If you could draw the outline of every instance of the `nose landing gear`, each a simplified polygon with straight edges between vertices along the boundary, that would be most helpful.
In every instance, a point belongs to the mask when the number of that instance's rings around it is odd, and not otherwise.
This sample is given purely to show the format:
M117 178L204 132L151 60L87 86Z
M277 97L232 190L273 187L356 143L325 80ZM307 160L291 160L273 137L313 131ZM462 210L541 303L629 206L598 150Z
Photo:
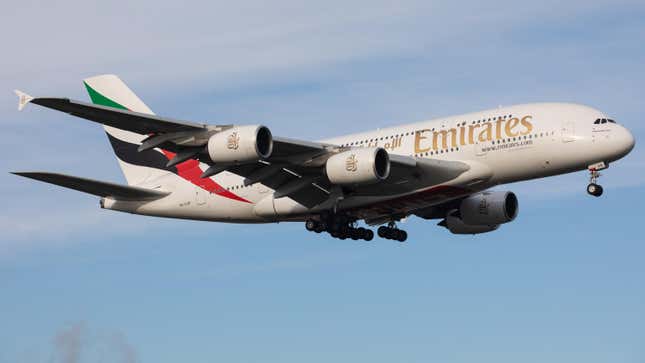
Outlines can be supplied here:
M600 197L603 193L603 187L596 183L598 179L601 175L599 171L608 167L604 162L602 162L589 166L590 178L590 182L587 187L587 193L595 197Z

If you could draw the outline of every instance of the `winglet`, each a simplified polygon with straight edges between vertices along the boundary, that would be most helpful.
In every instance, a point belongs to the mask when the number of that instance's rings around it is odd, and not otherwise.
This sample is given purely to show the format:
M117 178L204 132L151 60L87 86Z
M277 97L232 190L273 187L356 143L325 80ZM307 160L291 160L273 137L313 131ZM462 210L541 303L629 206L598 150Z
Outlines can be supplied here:
M20 111L30 102L35 98L19 90L14 90L15 94L19 97L18 110Z

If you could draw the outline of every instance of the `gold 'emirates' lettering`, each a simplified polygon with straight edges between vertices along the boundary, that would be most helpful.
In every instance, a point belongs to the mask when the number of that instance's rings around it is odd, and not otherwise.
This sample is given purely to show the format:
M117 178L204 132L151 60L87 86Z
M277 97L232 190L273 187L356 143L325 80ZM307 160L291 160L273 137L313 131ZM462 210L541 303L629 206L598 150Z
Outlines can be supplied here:
M403 135L400 136L392 137L381 146L390 152L402 146L403 140ZM379 147L380 143L378 138L374 139L370 139L369 141L365 141L365 143L361 142L361 144L357 147Z
M419 130L414 133L415 138L414 145L415 153L421 153L433 150L447 149L461 145L474 144L477 142L483 142L494 141L509 137L516 137L530 134L533 130L533 125L531 122L534 116L528 115L521 118L515 118L505 119L499 118L495 121L491 122L484 122L480 124L471 124L466 127L462 125L458 128L453 128L437 131L426 129ZM430 134L432 139L430 144Z
M403 138L402 136L398 136L393 138L390 142L386 142L383 146L385 149L391 151L401 146L402 144ZM377 142L372 146L378 146L378 142ZM371 146L373 145L369 145L367 146Z
M422 140L427 139L427 137L422 135L426 132L431 131L427 129L423 129L425 130L420 130L415 132L415 146L414 144L415 149L415 153L419 153L428 151L432 148L431 147L423 148L421 148L420 144Z
M510 137L516 137L519 133L520 132L516 133L512 131L519 123L520 122L518 118L512 118L506 123L505 130L506 134Z
M530 121L533 117L530 115L526 115L528 116L523 117L520 122L526 129L525 131L521 132L521 135L527 135L531 133L533 129L533 126L531 122Z
M491 123L485 123L484 125L483 123L484 130L480 132L478 140L481 142L490 141L493 139L493 124Z
M450 137L451 145L457 145L457 130L453 128L447 130L435 131L433 133L433 147L435 150L438 149L438 140L441 136L441 148L444 149L448 148L448 135L450 132Z

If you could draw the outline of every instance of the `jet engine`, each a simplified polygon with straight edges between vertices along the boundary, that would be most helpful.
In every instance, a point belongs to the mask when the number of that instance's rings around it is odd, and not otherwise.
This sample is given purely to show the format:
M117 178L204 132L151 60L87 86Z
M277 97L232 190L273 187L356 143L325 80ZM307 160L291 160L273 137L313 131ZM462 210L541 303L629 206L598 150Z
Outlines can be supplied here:
M464 223L471 225L496 225L506 223L514 220L518 213L518 200L514 193L508 192L492 191L494 192L484 192L472 195L462 200L459 208L459 212Z
M518 213L518 200L514 193L510 192L484 192L469 196L460 202L459 209L455 209L449 212L444 220L439 223L439 225L445 227L454 234L476 234L490 232L498 229L500 224L506 223L514 220Z
M457 216L453 214L449 214L439 225L447 228L451 233L456 234L477 234L489 232L493 231L499 228L499 225L471 225L464 223L462 219Z
M220 132L211 136L208 141L207 146L207 150L210 158L213 162L218 163L244 164L267 158L271 155L273 147L273 141L271 132L267 127L259 125L251 126L237 126Z
M345 151L332 156L326 161L326 175L333 184L346 185L371 184L385 179L389 176L390 168L390 163L389 156L386 150L382 148L358 148L351 150Z

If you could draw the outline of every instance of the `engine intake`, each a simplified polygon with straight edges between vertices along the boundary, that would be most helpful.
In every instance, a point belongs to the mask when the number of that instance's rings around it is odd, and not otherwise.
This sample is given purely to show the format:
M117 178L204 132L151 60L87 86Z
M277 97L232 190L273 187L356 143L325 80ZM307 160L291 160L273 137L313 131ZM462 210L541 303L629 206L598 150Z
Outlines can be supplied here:
M209 138L207 146L208 153L211 160L216 163L225 163L240 164L252 162L262 159L268 158L271 154L273 149L273 141L271 132L267 127L258 125L252 126L237 126L223 131L213 135Z
M342 185L347 185L370 184L386 179L389 175L390 171L390 163L389 156L386 150L382 148L359 148L351 150L345 151L332 156L326 161L326 173L331 183Z
M518 213L519 206L517 196L511 192L501 192L495 191L493 192L486 192L475 194L466 198L461 202L459 210L462 219L465 224L472 225L496 225L506 223L515 219Z

